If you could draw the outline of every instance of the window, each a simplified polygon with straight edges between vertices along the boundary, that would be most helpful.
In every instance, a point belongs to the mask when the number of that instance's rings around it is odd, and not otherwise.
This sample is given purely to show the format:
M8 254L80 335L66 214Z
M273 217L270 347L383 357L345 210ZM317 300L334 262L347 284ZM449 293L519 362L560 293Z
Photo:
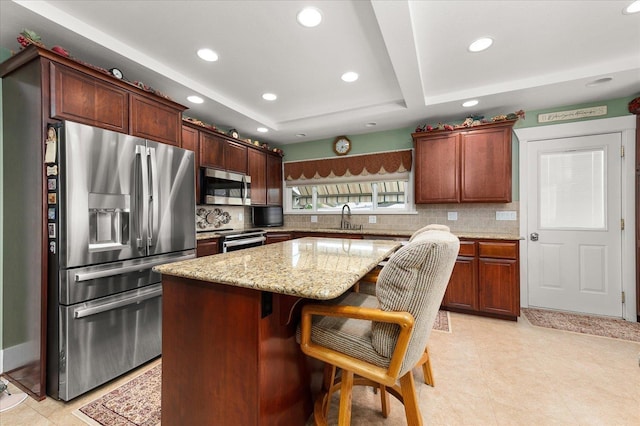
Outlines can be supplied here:
M340 212L344 204L348 204L353 212L363 211L370 212L374 211L378 212L391 211L395 212L406 211L413 211L408 202L410 195L407 191L411 186L408 179L399 179L373 182L346 182L342 181L334 183L327 182L305 185L288 185L286 193L288 203L286 207L288 212Z

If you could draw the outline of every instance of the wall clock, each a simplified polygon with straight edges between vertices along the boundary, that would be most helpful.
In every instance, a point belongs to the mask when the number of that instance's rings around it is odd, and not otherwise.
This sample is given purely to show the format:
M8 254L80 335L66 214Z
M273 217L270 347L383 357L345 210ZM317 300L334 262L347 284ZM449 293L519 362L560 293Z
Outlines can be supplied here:
M334 152L338 155L346 155L351 149L352 144L350 140L345 136L339 136L334 140L333 144L333 148Z

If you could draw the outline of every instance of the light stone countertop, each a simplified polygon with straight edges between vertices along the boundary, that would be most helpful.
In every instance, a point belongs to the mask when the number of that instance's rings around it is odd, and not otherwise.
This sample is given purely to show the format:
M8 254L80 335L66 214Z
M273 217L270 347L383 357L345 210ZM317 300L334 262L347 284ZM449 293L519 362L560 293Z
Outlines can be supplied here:
M397 249L401 243L397 241L365 240L322 238L309 237L277 243L157 266L152 269L162 274L208 282L224 284L320 300L332 299L341 295L351 287L363 276Z
M268 233L283 232L314 232L342 234L360 234L374 239L376 235L381 236L404 238L408 239L414 231L386 229L371 229L354 230L330 228L315 228L289 227L271 227L269 228L261 228ZM453 231L451 232L459 238L476 239L516 240L521 240L524 238L516 234L511 234L491 232L479 232ZM197 240L205 240L220 237L220 235L214 231L209 232L201 232L196 234Z

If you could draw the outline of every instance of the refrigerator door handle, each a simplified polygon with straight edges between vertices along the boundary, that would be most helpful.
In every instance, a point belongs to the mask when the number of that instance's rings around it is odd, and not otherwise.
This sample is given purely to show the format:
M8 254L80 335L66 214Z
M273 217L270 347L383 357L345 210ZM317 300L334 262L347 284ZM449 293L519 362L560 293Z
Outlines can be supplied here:
M141 145L136 145L136 160L139 165L136 178L136 221L138 225L138 234L136 240L137 247L140 249L147 246L147 241L145 241L148 227L148 201L149 197L148 166L146 147Z
M156 148L147 148L147 152L149 164L149 177L150 197L149 201L151 205L149 209L149 220L148 239L147 243L148 247L152 247L155 244L153 240L155 235L158 231L159 211L158 178L157 169Z
M117 301L109 302L96 306L84 308L79 308L74 310L73 317L77 319L97 314L144 301L145 300L161 296L162 294L162 288L161 287L152 291L129 298Z
M165 258L151 261L147 261L139 264L101 270L89 272L80 272L75 274L74 278L75 282L80 282L130 273L150 269L155 266L194 258L193 254L183 256L170 258Z

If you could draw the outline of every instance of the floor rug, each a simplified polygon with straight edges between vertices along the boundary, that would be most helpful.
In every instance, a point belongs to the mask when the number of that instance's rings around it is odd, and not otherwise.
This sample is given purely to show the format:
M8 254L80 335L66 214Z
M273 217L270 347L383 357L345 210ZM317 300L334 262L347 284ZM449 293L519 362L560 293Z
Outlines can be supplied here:
M445 332L450 333L451 331L450 329L449 312L447 311L440 310L437 316L433 326L433 330Z
M626 321L621 319L617 319L595 316L532 308L523 308L522 311L532 325L542 327L593 335L619 339L640 342L640 323Z
M85 405L78 410L82 415L77 416L84 420L83 415L93 420L93 424L113 426L155 426L160 424L161 416L161 363L146 372L99 398Z

